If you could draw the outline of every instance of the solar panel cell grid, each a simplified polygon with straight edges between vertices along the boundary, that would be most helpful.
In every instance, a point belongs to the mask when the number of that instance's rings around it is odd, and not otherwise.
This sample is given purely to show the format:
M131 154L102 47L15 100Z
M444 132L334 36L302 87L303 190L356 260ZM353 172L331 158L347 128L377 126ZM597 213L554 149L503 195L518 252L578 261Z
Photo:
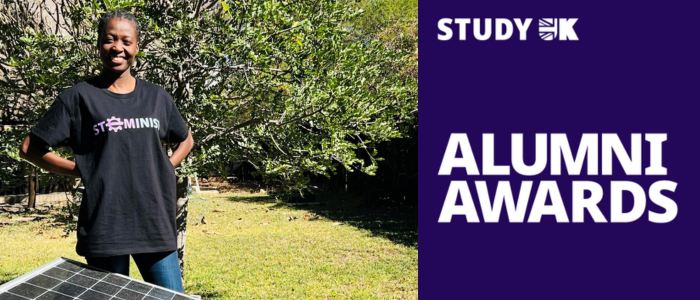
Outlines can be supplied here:
M76 274L73 272L67 271L63 269L57 268L52 268L42 274L60 280L65 280L71 277Z
M42 300L70 300L74 299L74 298L51 291L47 291L47 292L43 294L37 298L35 299Z
M26 283L23 283L9 290L10 293L17 295L22 296L33 299L33 298L37 297L45 292L46 292L46 290Z
M178 300L194 299L150 284L133 280L129 278L99 270L93 269L81 263L61 258L20 277L4 285L0 285L0 300L26 300L30 299L49 300L79 299L88 300Z
M127 279L113 274L109 274L106 278L102 279L102 281L112 284L116 286L123 287L131 281Z
M100 293L95 291L89 290L88 290L83 294L78 296L78 299L89 300L106 300L111 299L111 296Z
M99 280L100 280L108 275L109 274L103 271L99 271L90 269L84 269L79 273L82 275Z
M173 298L175 294L161 289L155 288L153 290L148 293L148 295L154 298L161 300L169 300Z
M52 289L62 294L64 294L70 296L77 296L85 292L87 288L85 288L65 282L54 288Z
M145 284L139 283L135 281L131 281L126 287L127 289L135 291L140 293L147 294L151 291L152 287Z
M91 287L96 283L99 281L97 280L77 274L65 281L83 287L87 288Z
M78 273L79 272L85 269L85 268L79 266L71 263L69 262L65 262L58 265L56 266L62 269Z
M24 300L26 299L9 293L0 293L0 300Z
M105 282L99 282L90 289L107 294L112 295L113 295L118 292L121 288L118 287Z
M40 275L34 277L27 281L27 283L48 289L52 288L57 285L61 283L61 281L50 277L45 276L40 274Z
M117 297L126 300L140 300L146 295L132 291L126 289L122 289L116 296Z

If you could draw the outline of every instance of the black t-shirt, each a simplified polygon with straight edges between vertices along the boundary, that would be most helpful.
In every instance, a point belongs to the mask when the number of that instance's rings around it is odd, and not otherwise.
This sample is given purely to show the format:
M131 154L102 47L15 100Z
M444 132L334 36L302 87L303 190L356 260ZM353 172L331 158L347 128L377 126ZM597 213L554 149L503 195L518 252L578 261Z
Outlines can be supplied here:
M53 147L65 146L72 147L85 189L79 215L76 252L82 256L102 257L127 254L172 251L177 249L176 234L176 181L174 169L162 147L161 140L169 142L182 142L187 138L189 131L172 98L163 88L137 78L135 90L126 94L118 94L98 87L95 76L72 87L61 94L31 132Z

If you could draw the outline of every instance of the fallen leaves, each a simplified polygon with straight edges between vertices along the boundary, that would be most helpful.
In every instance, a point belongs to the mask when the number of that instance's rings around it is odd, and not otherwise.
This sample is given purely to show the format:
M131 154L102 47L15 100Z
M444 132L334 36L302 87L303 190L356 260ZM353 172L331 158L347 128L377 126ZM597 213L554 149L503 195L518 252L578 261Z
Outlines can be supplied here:
M224 236L226 235L217 232L206 230L202 230L203 233L213 235L220 235Z
M36 219L43 219L44 217L42 216L39 218L31 216L29 217L19 217L7 216L7 218L8 220L4 222L0 222L0 223L4 224L9 225L17 223L24 222L32 221Z
M307 214L303 217L306 219L310 221L315 220L319 220L323 219L323 218L314 213L315 214Z
M13 206L4 206L0 208L6 212L17 213L22 212L26 209L22 206L20 205L15 205Z

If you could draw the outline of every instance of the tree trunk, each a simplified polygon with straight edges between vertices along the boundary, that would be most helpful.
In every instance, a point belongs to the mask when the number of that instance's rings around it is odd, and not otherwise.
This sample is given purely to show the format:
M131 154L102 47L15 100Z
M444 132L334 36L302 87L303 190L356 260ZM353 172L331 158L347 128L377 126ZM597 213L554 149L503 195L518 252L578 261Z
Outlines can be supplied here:
M37 179L36 168L31 167L30 171L29 180L28 201L27 209L28 208L35 208L36 197L36 193L37 187L36 188Z
M184 260L186 236L186 230L188 210L188 203L189 199L187 193L188 181L187 177L177 177L176 191L177 199L177 215L176 217L178 252L179 263L184 285Z

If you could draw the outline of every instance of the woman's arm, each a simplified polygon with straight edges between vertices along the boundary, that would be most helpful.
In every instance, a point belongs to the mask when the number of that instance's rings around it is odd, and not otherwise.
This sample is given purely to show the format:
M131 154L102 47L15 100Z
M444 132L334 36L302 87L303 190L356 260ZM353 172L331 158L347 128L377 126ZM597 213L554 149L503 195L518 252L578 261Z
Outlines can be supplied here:
M19 150L20 157L49 172L77 177L81 176L75 162L65 159L46 149L46 144L44 141L32 134L28 134L25 138Z
M180 163L189 153L194 145L194 141L191 132L189 132L187 137L185 141L181 142L178 147L169 158L170 161L174 167L177 167Z

